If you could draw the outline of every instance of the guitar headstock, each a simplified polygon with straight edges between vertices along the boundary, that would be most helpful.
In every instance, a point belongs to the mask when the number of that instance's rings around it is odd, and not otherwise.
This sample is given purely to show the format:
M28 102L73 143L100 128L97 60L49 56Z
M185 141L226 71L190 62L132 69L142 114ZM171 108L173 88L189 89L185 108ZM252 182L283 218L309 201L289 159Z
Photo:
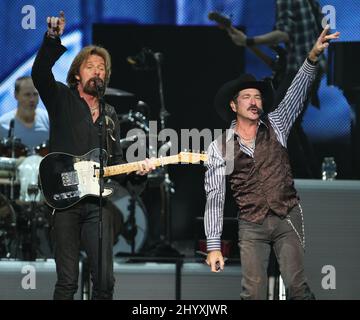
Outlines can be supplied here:
M191 163L193 164L201 162L207 162L208 158L208 155L204 153L185 152L181 152L178 154L179 162L182 163Z
M209 20L216 22L220 27L226 28L230 28L232 24L230 18L227 17L217 12L210 12L208 15Z

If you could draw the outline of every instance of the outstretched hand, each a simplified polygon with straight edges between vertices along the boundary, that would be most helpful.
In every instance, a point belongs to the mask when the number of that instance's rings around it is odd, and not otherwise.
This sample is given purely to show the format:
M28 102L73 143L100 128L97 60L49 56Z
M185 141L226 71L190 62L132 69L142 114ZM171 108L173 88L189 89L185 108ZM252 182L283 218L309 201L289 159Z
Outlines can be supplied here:
M65 16L63 11L60 11L59 17L53 17L55 16L49 17L47 17L47 22L48 28L47 33L49 37L58 37L62 35L64 31L65 25Z
M315 62L317 59L324 51L329 45L330 40L338 39L340 35L340 32L336 32L331 34L327 34L331 26L327 25L322 32L313 47L309 54L309 58L310 60Z

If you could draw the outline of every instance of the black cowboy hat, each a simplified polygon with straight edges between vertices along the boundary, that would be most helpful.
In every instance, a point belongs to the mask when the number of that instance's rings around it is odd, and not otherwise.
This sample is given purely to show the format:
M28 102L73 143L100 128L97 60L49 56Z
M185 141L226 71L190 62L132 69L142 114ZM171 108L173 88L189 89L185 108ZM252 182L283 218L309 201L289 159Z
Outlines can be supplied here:
M229 122L235 119L236 115L233 111L230 106L230 102L238 92L244 89L251 88L258 89L261 93L263 101L263 111L266 113L270 111L273 106L274 97L274 93L272 85L270 81L257 81L253 75L249 74L244 74L237 78L225 83L221 87L218 91L215 97L214 101L214 105L216 110L222 119Z

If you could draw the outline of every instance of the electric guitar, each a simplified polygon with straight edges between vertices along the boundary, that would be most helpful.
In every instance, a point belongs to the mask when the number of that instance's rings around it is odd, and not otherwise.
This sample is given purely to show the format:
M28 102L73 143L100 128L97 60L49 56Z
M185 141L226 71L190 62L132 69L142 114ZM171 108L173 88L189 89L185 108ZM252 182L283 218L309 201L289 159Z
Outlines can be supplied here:
M85 197L90 196L100 196L99 177L99 157L100 149L94 149L81 156L75 156L70 154L59 152L50 153L43 158L39 166L39 180L46 203L54 209L65 209L71 207ZM178 153L180 154L153 159L156 167L172 164L182 163L193 164L207 161L207 154L184 152ZM134 172L141 169L145 161L140 161L105 167L107 160L107 154L105 150L103 151L104 161L104 177L108 177L116 175ZM108 197L113 193L113 189L105 187L103 191L103 197Z
M266 54L256 46L252 46L246 47L249 49L269 67L273 71L272 80L275 88L277 88L282 78L286 72L286 65L287 67L286 61L287 53L286 49L281 46L277 45L273 45L268 47L276 53L276 58L274 59ZM217 12L210 12L208 15L209 20L216 22L222 29L229 29L233 26L231 20L227 17Z

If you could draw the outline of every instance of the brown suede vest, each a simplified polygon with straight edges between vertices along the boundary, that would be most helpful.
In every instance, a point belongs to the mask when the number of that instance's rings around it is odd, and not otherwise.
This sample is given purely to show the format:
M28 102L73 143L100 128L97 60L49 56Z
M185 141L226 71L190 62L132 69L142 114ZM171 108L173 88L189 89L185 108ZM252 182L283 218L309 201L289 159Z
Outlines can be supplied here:
M250 157L240 149L240 145L235 136L226 143L226 135L223 133L222 140L223 147L230 143L234 143L234 155L235 159L233 172L228 177L233 196L239 209L239 218L243 219L250 222L261 224L270 210L281 217L285 217L293 207L299 203L299 200L295 188L287 151L277 139L274 131L267 119L266 126L262 123L258 128L254 158Z

